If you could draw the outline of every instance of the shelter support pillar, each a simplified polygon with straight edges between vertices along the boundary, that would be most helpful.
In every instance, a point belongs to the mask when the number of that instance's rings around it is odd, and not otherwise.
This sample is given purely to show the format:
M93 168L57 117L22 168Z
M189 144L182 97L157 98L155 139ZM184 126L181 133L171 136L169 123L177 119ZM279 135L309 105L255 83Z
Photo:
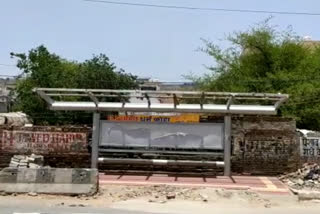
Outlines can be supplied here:
M100 113L95 112L93 115L93 120L92 137L91 154L91 168L98 168L98 155L99 143L100 121Z
M225 116L224 117L224 162L225 166L224 167L224 176L231 176L231 127L231 115L227 115Z

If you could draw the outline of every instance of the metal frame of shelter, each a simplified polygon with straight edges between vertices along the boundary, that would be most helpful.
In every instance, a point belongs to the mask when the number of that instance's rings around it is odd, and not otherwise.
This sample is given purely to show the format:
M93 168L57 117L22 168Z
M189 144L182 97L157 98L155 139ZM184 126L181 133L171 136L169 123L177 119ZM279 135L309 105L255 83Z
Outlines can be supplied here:
M273 115L277 114L277 109L287 100L289 96L285 94L253 93L239 93L217 92L181 91L152 91L130 90L89 89L44 88L35 88L34 91L43 99L47 102L51 110L88 111L93 111L93 132L91 166L97 169L98 159L99 136L100 126L100 112L107 111L130 112L160 112L193 113L211 113L224 115L224 162L214 163L215 165L224 166L224 175L231 176L231 165L230 161L231 155L231 114L256 115ZM87 101L72 101L71 97L81 97L81 100L87 99ZM152 163L165 163L158 160ZM133 98L134 102L130 102Z

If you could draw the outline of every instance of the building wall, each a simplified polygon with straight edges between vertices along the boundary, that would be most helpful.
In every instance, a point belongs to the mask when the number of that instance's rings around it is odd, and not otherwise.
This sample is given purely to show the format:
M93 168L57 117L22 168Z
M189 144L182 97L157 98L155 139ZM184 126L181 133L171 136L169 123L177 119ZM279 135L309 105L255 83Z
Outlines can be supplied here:
M300 146L301 164L306 163L315 163L320 164L320 132L318 132L308 131L307 133L303 134L300 132L298 133L300 137L299 140Z
M8 112L9 108L10 108L10 92L16 88L16 79L6 78L7 79L0 78L0 113L4 113Z
M240 173L263 174L277 174L286 172L295 171L299 165L299 161L300 157L299 152L299 144L296 132L296 125L294 120L275 117L234 117L232 121L232 171Z
M0 168L7 167L12 156L16 154L20 154L29 155L33 153L43 155L45 159L45 164L54 167L88 167L90 164L90 156L88 142L89 128L78 128L74 127L70 128L58 127L10 127L2 126L0 129Z

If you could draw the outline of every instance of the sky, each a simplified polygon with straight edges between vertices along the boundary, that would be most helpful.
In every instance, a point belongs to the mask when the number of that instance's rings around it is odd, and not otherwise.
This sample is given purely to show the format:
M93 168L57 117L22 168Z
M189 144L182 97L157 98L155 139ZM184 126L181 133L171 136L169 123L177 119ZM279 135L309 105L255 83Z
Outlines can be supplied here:
M31 49L43 44L51 51L69 60L83 61L91 58L94 54L105 53L118 68L123 68L127 72L143 77L149 77L163 81L175 82L184 80L184 75L192 74L201 75L209 71L205 67L215 64L213 59L197 49L204 46L201 38L207 39L218 45L227 47L224 39L227 34L235 31L246 30L251 26L268 18L271 14L261 14L212 11L198 11L141 7L86 2L82 0L0 0L0 75L16 75L21 72L14 66L17 60L10 58L10 52L26 53ZM314 0L186 0L113 0L125 2L200 7L239 9L320 13L320 0ZM320 32L319 28L320 16L290 15L274 15L271 23L280 29L284 29L290 25L299 36L310 36L314 40L320 40Z

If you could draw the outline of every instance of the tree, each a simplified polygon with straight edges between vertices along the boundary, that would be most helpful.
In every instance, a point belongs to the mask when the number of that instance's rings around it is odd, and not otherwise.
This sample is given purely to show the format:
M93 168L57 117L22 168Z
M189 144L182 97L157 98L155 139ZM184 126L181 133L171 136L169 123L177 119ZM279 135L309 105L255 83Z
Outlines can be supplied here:
M254 27L247 31L233 33L226 38L231 44L230 48L223 49L209 41L204 40L205 46L202 50L213 58L216 64L209 68L211 72L203 76L197 77L192 77L198 87L203 90L210 91L253 92L288 93L290 96L288 103L283 106L280 111L283 116L294 117L297 121L297 127L302 128L320 130L320 102L319 98L320 92L320 47L316 45L307 46L303 40L290 31L279 31L270 25L268 20Z
M54 53L50 53L47 48L42 45L37 48L30 50L28 54L20 53L11 53L11 56L18 58L17 67L22 70L22 74L18 81L16 91L16 99L13 106L14 110L26 112L33 120L35 124L86 124L91 123L91 114L83 112L54 112L47 109L47 104L38 96L31 90L36 87L57 88L66 88L107 89L133 89L137 87L136 77L130 74L125 73L121 68L118 72L116 67L105 55L101 54L83 62L69 61L60 57Z

